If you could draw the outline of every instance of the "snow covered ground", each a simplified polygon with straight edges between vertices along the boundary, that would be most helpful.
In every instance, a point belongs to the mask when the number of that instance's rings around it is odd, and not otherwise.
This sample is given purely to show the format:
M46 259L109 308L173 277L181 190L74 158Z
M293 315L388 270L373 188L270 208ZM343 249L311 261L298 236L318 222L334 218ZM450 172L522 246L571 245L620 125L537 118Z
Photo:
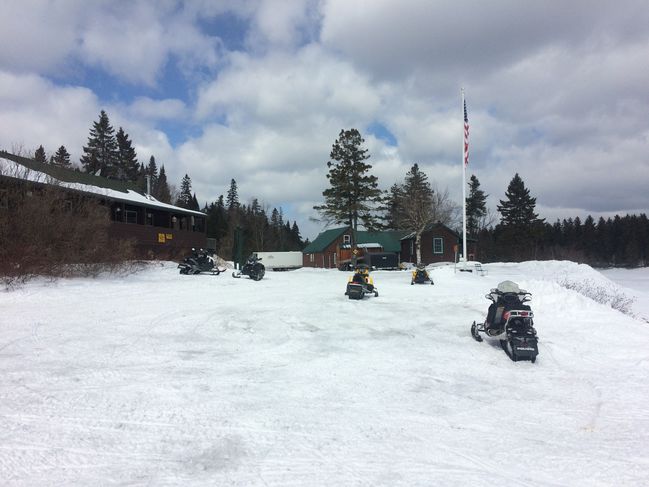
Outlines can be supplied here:
M436 285L410 286L408 272L374 272L379 297L357 302L343 296L347 273L315 270L269 273L259 282L222 276L181 276L170 262L125 278L78 279L34 282L16 291L0 293L0 478L5 485L423 486L440 485L620 486L649 484L649 325L557 284L568 277L636 293L635 312L649 314L643 304L649 292L648 270L604 272L568 262L484 265L490 274L483 277L442 268L431 271ZM506 278L531 291L540 351L536 364L510 361L497 344L475 342L469 335L470 322L483 319L488 303L483 294Z

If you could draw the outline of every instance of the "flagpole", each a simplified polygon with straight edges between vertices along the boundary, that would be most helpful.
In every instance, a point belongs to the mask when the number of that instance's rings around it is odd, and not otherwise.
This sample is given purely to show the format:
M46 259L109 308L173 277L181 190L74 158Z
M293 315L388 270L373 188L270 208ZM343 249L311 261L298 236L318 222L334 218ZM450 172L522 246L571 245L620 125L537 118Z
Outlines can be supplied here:
M463 268L466 269L467 253L466 221L466 159L467 155L466 153L467 149L466 145L467 141L466 130L466 109L464 88L461 89L462 107L463 133L462 150L462 197L463 219L463 247L462 251L463 263Z

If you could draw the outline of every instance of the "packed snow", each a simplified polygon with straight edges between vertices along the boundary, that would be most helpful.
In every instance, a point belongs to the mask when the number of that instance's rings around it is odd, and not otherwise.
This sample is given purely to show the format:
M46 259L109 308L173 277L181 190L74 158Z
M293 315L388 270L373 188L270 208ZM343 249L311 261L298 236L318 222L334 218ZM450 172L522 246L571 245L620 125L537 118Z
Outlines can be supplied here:
M440 485L620 486L649 484L649 324L642 319L648 315L649 275L648 270L601 272L568 261L483 265L488 275L456 272L452 266L431 268L435 285L411 285L408 271L379 271L372 273L380 296L353 302L343 295L348 274L333 270L302 269L288 272L270 272L259 282L222 275L181 276L173 263L156 264L132 276L32 282L17 290L0 292L0 477L3 485L429 486ZM502 280L512 280L531 292L540 352L536 363L511 361L497 343L473 341L468 328L474 320L483 320L489 303L483 296ZM567 280L587 281L636 296L632 317L561 285Z

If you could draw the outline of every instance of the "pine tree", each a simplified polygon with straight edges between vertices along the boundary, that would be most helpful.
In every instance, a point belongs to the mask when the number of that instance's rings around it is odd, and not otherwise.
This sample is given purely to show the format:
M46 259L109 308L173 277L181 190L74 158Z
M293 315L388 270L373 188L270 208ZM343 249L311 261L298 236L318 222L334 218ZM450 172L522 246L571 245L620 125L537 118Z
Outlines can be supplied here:
M198 211L200 210L200 206L197 199L196 194L194 191L192 198L191 205L189 209L196 210L194 211Z
M239 208L240 205L238 197L238 190L236 181L233 179L231 179L230 187L227 193L226 200L226 208L231 212Z
M273 208L270 215L269 224L270 234L269 243L270 247L274 249L281 250L280 227L280 221L279 212L277 208Z
M41 163L47 163L47 160L46 156L45 151L42 145L41 145L35 150L34 160Z
M146 169L142 163L139 164L138 175L136 181L136 186L140 189L142 193L146 193L147 191L146 174Z
M228 224L223 195L220 195L217 201L212 203L208 206L206 219L207 233L207 237L216 239L217 243L217 249L223 249L222 243L224 238L228 235Z
M132 146L132 142L124 131L122 127L120 127L116 135L117 148L116 171L116 176L120 179L133 182L137 181L140 166L137 159L137 155L134 148Z
M266 217L257 198L254 197L250 205L247 209L246 216L247 221L246 226L249 230L251 240L255 249L262 251L266 249Z
M70 155L65 147L66 146L61 145L55 154L52 158L51 163L56 166L67 168L71 167Z
M468 235L474 236L479 232L481 219L487 214L486 204L486 195L480 188L480 183L478 179L475 175L472 175L469 183L469 195L466 199L466 226Z
M156 188L158 180L158 171L156 161L153 155L150 158L149 163L146 169L146 174L150 179L150 186L152 192Z
M166 175L164 164L161 166L154 193L154 197L159 201L166 203L171 203L171 194L169 186Z
M531 197L529 191L520 177L517 172L509 184L505 195L507 200L500 200L500 204L497 208L501 215L501 224L508 226L512 226L529 227L542 220L538 220L538 214L534 213L536 202L536 198Z
M396 183L392 185L385 198L385 204L384 208L385 212L385 229L398 230L402 229L402 225L400 219L400 211L399 207L401 199L403 196L403 189L402 185Z
M106 112L101 110L99 121L93 123L88 140L88 145L83 147L84 154L81 158L81 164L87 173L99 173L104 176L114 176L116 171L115 167L117 158L117 143L114 134L114 128L111 126Z
M302 250L303 246L302 238L301 237L299 228L296 221L295 220L291 228L291 233L292 241L294 242L295 246L294 250Z
M188 209L191 209L193 204L193 199L191 189L191 179L186 173L182 180L180 192L176 205L177 206Z
M371 165L364 162L370 158L367 150L362 147L364 140L357 129L341 130L338 138L333 145L327 165L329 171L327 177L331 186L322 192L326 203L313 207L327 223L344 224L352 227L355 232L360 222L366 229L371 230L379 226L378 219L375 215L378 205L383 202L382 193L378 188L377 177L370 174Z
M535 212L536 198L532 197L517 172L509 184L505 195L507 200L501 200L497 208L501 215L501 220L497 234L498 243L510 249L509 257L514 259L535 258L541 236L544 219L539 219Z
M582 233L582 247L585 253L589 260L595 255L596 249L596 229L594 220L592 216L588 215L584 222Z

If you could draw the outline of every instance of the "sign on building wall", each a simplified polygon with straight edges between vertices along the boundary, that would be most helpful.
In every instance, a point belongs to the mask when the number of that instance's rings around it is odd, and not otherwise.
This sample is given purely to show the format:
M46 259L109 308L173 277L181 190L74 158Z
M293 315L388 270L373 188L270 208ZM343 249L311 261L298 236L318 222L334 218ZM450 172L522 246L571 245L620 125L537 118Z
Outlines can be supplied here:
M158 233L158 243L165 243L173 239L173 234L167 233Z

